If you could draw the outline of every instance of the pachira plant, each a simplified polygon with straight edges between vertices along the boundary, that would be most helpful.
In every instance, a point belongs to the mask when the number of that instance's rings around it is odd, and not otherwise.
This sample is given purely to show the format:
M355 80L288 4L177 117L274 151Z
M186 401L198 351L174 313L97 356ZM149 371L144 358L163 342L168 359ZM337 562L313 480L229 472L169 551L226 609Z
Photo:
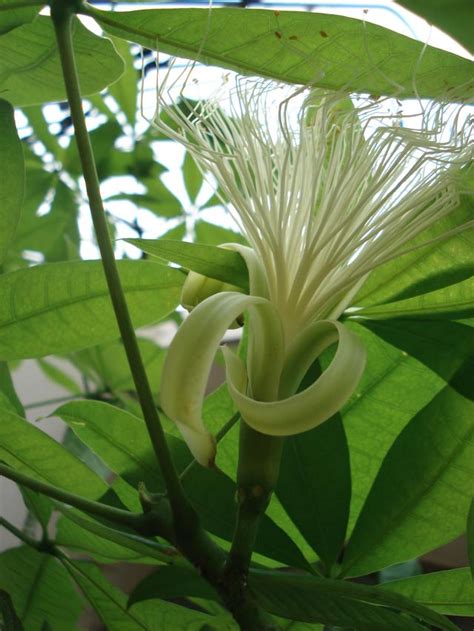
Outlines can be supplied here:
M25 528L13 523L6 501L0 524L23 544L0 554L0 611L5 629L32 631L89 628L80 616L89 604L108 629L348 629L374 631L457 630L455 616L474 617L474 412L472 380L474 357L472 150L472 62L358 19L324 14L237 8L105 11L78 0L0 2L0 159L3 167L0 182L0 473L17 484L30 514ZM70 392L66 403L51 411L69 430L62 444L28 421L15 387L14 360L36 359L43 372ZM461 1L454 9L447 0L433 8L402 2L468 46L472 28ZM193 211L188 214L161 178L160 156L171 139L185 148L182 177ZM423 555L467 533L466 566L423 574ZM103 565L141 563L150 571L127 595L104 577ZM82 260L78 211L86 206L92 218L101 260ZM167 351L135 331L138 327L172 319L180 325ZM225 383L208 394L209 373L227 329L236 332L237 347L224 346ZM146 260L118 260L122 223L138 237L127 240L146 254ZM205 222L205 211L217 203L226 209L240 230L236 232ZM164 238L144 239L143 209L153 212L170 230ZM137 94L139 56L144 69L156 73L156 89ZM223 68L218 89L204 91L203 64ZM43 105L66 102L67 117L54 127ZM124 220L113 204L125 201L137 208L134 221ZM62 370L69 363L82 373L85 390ZM205 179L215 190L200 204ZM124 193L116 193L117 176L126 176ZM102 31L100 36L87 29L91 18ZM177 62L160 53L190 60Z

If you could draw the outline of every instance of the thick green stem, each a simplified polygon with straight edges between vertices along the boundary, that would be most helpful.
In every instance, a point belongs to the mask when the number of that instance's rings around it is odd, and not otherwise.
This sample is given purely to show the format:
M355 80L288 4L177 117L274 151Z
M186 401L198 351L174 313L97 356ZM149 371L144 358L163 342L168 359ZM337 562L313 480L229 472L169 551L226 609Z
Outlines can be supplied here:
M71 28L74 10L78 8L75 1L53 0L51 9L69 104L93 222L101 254L105 274L117 321L147 428L166 486L175 521L190 528L195 527L197 517L186 497L172 461L165 437L155 405L121 284L106 219L95 162L83 110L78 75L75 60Z
M225 577L234 590L239 590L243 593L246 589L248 572L260 522L267 508L277 481L283 445L283 438L264 435L251 428L242 420L240 434L238 474L237 475L237 497L238 509L235 530L232 544L225 570Z

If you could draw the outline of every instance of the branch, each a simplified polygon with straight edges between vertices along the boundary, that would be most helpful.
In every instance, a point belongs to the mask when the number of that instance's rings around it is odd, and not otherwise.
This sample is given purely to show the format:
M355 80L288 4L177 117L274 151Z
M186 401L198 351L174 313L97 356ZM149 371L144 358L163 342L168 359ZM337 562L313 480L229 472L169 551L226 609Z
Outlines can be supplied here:
M53 0L51 9L62 66L65 85L69 104L93 222L101 255L110 295L146 425L166 486L175 521L186 524L191 528L196 527L197 517L185 494L177 474L169 451L143 363L118 272L107 224L94 157L84 115L73 45L71 29L72 21L77 1Z

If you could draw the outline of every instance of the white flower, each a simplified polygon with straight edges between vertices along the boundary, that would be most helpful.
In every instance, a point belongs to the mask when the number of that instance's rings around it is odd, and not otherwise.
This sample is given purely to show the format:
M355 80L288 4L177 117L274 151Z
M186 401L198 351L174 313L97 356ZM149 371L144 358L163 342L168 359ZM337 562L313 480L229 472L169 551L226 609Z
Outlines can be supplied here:
M167 107L166 112L172 124L157 120L158 128L184 144L201 167L215 177L229 209L249 241L251 250L237 246L249 266L252 298L229 292L208 299L190 315L183 328L191 332L186 344L200 334L210 349L205 362L197 356L180 363L176 358L183 354L185 333L179 333L170 350L163 378L164 409L188 433L204 434L200 410L207 371L222 333L210 337L194 323L212 314L226 327L246 308L259 304L250 326L252 336L246 369L237 357L225 352L229 389L246 422L263 433L284 435L306 430L327 419L345 403L355 389L365 364L360 342L337 319L348 306L371 270L408 250L410 240L456 208L459 199L454 180L467 161L469 121L461 116L461 107L417 102L417 110L407 116L389 112L391 102L367 100L357 108L347 94L314 89L296 89L259 79L238 78L233 89L214 98L193 103L190 108ZM338 339L339 347L331 366L306 392L293 395L305 371L323 349ZM199 455L198 441L186 439L202 463L211 459L209 438ZM205 368L205 375L191 393L183 382ZM187 377L179 376L179 389L172 389L184 365L193 366ZM162 106L167 101L164 88L158 95ZM206 326L216 326L211 317Z

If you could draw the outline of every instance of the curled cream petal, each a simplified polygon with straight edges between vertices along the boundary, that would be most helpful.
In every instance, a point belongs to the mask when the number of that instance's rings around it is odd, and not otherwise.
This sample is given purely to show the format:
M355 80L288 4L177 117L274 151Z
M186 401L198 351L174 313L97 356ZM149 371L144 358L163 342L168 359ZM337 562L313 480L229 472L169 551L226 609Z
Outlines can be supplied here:
M364 370L366 357L365 350L358 337L338 321L318 321L302 332L288 352L279 392L284 395L295 390L306 370L317 357L338 338L338 348L330 365L312 385L300 393L272 402L257 401L247 396L242 385L245 381L245 367L241 360L228 349L224 349L224 353L229 391L237 407L248 425L260 432L277 436L293 435L311 429L327 420L344 405L353 393L358 384Z
M213 360L221 339L231 323L247 309L252 311L266 322L265 335L258 352L263 352L272 344L281 360L276 363L274 370L279 377L282 365L283 345L280 322L272 304L264 298L244 295L236 292L224 292L209 297L197 306L183 323L174 338L168 351L163 368L161 384L161 405L166 414L177 424L193 455L199 463L205 466L212 466L215 456L215 442L204 426L201 413L205 390ZM269 378L278 379L270 374ZM275 338L271 343L269 338Z

